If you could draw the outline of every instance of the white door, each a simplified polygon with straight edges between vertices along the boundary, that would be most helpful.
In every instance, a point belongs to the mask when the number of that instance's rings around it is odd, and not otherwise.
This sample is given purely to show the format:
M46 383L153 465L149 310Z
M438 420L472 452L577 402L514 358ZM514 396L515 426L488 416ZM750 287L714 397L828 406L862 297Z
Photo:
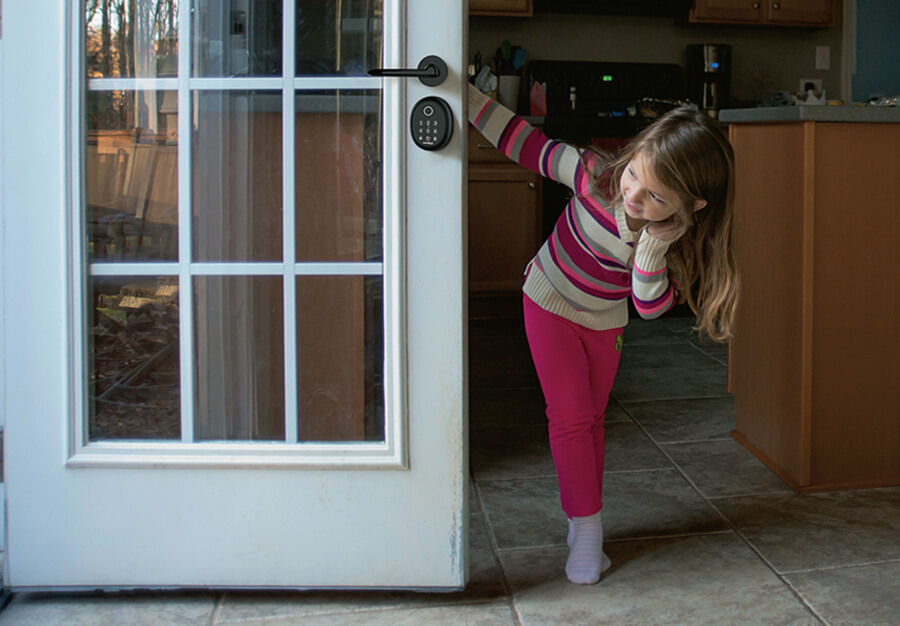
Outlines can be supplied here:
M4 585L15 590L156 587L352 587L458 588L466 584L466 439L464 227L464 0L6 0L3 5L2 292L7 535ZM414 145L408 133L413 104L427 96L441 96L452 108L455 129L448 147L429 152ZM371 67L415 67L426 55L440 55L450 68L447 80L431 88L414 79L367 77Z

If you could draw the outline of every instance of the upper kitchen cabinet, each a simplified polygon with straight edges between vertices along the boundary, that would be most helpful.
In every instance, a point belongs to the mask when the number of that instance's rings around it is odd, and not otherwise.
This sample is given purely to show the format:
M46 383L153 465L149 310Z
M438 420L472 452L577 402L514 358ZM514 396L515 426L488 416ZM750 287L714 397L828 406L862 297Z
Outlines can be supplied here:
M525 17L529 17L533 15L533 4L532 0L469 0L469 11L470 15L502 16Z
M688 20L695 23L726 23L818 27L832 27L834 23L834 0L695 0Z

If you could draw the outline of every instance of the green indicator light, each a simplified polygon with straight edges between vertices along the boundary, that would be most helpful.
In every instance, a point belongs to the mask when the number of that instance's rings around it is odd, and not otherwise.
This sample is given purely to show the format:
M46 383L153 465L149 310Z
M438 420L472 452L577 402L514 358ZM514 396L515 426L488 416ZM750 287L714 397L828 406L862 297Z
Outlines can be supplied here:
M613 80L613 76L611 75L603 75L602 77L602 81L605 82L612 82Z

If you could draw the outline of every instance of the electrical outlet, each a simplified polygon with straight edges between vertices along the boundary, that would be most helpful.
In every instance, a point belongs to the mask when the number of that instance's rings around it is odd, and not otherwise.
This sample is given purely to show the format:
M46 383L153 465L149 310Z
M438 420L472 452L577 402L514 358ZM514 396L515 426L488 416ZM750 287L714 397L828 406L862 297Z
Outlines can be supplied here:
M822 79L804 78L800 78L799 93L806 93L807 89L807 85L811 83L813 86L814 91L821 93L822 89Z
M817 70L829 70L830 68L831 53L830 46L816 46L815 66Z

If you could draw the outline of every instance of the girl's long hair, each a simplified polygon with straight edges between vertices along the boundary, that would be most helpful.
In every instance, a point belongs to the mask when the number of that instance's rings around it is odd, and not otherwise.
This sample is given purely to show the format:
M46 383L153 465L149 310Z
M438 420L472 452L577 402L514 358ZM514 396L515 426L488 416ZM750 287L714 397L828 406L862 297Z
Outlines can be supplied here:
M605 172L595 171L594 184L616 203L622 203L620 178L627 165L639 152L649 161L660 183L678 194L681 201L674 218L682 222L686 233L672 244L666 254L668 269L680 292L680 301L688 304L696 316L695 329L706 333L715 341L726 341L732 336L740 282L732 245L732 231L734 188L734 157L731 145L716 123L693 105L682 105L670 111L644 130L621 151ZM693 208L697 200L706 200L706 206L695 213Z

